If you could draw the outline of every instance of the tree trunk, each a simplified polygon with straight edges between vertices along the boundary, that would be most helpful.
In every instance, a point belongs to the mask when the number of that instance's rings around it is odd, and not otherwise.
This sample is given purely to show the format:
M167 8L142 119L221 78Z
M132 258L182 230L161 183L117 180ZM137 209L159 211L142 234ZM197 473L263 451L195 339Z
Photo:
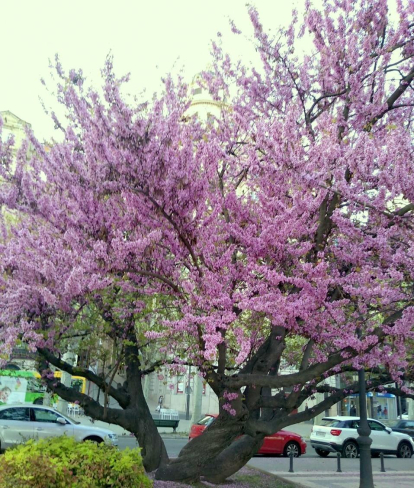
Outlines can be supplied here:
M130 430L136 437L139 445L142 449L141 453L145 470L148 472L154 471L164 464L168 463L169 459L164 443L153 420L152 416L145 398L142 382L142 375L137 346L135 344L127 346L126 351L127 377L127 389L131 399L130 406L126 409L125 413L132 426ZM132 342L136 341L135 335L132 335Z
M232 418L228 416L223 419L219 417L202 435L191 440L181 451L178 458L172 461L167 465L163 465L157 470L155 478L159 480L181 482L195 482L199 481L201 474L206 466L214 459L241 434L246 420L246 414L241 416Z
M141 453L143 460L143 465L146 471L149 472L156 470L161 466L168 463L169 459L164 443L157 429L147 406L145 405L148 414L143 412L143 408L136 409L128 414L135 417L133 432L137 440L139 445L142 449Z
M260 448L263 442L264 436L258 436L254 438L248 435L243 435L223 451L214 459L213 459L206 465L202 471L202 475L205 477L206 481L216 484L222 483L230 476L243 467Z

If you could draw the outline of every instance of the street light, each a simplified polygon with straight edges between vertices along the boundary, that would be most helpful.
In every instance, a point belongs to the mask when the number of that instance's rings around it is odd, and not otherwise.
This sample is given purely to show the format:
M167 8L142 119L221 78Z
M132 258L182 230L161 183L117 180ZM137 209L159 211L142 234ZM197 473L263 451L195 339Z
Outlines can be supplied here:
M190 402L191 388L190 384L191 372L191 366L189 366L188 374L188 378L187 385L186 389L185 389L187 397L186 406L186 420L190 420Z
M367 416L366 393L365 376L365 372L363 368L358 370L359 394L359 400L360 420L358 430L357 429L359 435L357 439L360 453L360 488L374 488L372 469L371 454L370 446L372 442L370 436L371 430L368 423ZM361 332L359 328L357 328L357 334L360 339L361 336Z

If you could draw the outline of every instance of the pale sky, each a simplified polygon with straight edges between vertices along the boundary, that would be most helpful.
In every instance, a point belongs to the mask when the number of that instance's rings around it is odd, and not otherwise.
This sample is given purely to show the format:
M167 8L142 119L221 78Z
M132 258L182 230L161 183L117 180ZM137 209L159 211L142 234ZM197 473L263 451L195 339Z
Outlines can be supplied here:
M147 89L149 95L159 88L159 79L169 71L176 72L184 66L187 79L205 68L209 61L210 41L220 31L223 35L224 44L230 52L249 58L251 49L241 36L235 36L230 32L229 17L246 36L252 33L245 0L73 0L69 1L49 0L0 0L1 25L0 29L1 49L0 111L9 110L22 119L31 123L38 137L49 139L55 135L52 122L43 112L39 97L47 98L40 77L49 80L48 60L58 53L65 69L82 68L88 79L99 85L100 70L109 51L113 52L115 71L119 75L131 72L130 92L138 92ZM304 0L256 0L249 2L256 6L266 27L275 27L289 24L292 7L304 5Z

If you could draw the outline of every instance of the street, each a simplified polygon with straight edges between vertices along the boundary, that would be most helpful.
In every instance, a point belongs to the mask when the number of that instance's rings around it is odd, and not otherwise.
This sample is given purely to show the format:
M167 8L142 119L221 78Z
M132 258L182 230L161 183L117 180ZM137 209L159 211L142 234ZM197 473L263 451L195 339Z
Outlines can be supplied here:
M318 456L308 442L307 452L305 455L294 459L293 467L295 472L331 472L335 473L337 469L337 460L336 456L332 454L326 458L322 458ZM289 469L289 459L277 456L256 456L248 462L251 466L268 471L280 473L287 473ZM400 459L394 456L384 456L384 464L386 472L414 471L414 458L410 459ZM170 457L177 457L181 449L187 442L187 438L165 438L164 440L168 453ZM341 468L343 472L355 472L359 471L359 459L341 459ZM121 436L119 439L119 448L124 449L127 447L132 448L137 446L135 438L131 437ZM372 460L373 472L380 472L380 459L374 457Z

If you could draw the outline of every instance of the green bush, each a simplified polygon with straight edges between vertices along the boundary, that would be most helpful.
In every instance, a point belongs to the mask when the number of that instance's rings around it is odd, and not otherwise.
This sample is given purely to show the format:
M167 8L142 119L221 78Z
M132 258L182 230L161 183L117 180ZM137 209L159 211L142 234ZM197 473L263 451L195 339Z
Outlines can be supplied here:
M7 451L0 458L0 488L97 488L101 487L128 488L152 488L152 482L145 474L139 449L120 451L116 448L88 441L80 443L70 437L65 436L37 441L32 440Z

